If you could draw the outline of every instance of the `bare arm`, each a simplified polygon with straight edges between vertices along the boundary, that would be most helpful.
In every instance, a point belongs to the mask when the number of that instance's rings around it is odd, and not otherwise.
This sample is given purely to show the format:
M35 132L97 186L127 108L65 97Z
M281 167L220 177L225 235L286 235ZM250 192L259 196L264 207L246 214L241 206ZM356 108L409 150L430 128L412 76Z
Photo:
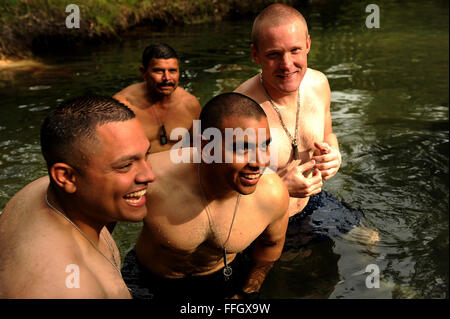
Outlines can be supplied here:
M323 102L325 106L325 114L324 137L323 142L315 142L315 146L317 149L313 158L316 162L315 168L321 172L321 177L325 180L329 179L335 175L339 169L342 162L341 153L340 155L338 140L332 129L332 121L330 108L331 100L331 94L329 85L325 75L324 78L323 84L321 88L320 96L323 98Z
M284 244L289 215L286 212L281 218L269 225L264 233L256 240L253 252L253 264L246 282L242 290L244 293L248 294L259 291L262 284L271 268L281 255Z
M289 218L288 210L289 202L289 194L286 188L277 175L276 179L279 187L278 198L269 198L272 196L267 196L268 203L266 204L268 209L272 211L274 218L261 235L257 238L253 249L252 260L253 264L248 276L248 278L242 290L244 294L248 294L258 292L269 271L280 257L282 252L285 240L285 236Z

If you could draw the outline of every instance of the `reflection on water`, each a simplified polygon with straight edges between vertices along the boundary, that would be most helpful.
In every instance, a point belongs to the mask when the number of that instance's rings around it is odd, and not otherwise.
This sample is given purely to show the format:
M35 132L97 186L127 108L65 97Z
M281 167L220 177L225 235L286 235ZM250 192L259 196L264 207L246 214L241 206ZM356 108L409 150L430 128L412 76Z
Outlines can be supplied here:
M380 0L381 29L365 29L366 4L353 1L327 1L307 6L303 11L309 23L312 45L308 58L309 66L328 75L332 94L333 131L338 135L344 163L339 173L325 184L324 188L363 213L360 226L343 235L286 251L263 287L263 296L277 298L448 298L448 235L449 195L448 172L449 163L448 78L448 1L402 1ZM123 41L93 48L76 48L63 54L51 53L43 58L43 64L15 69L0 69L0 210L12 195L29 182L47 173L39 148L39 127L48 111L67 98L88 93L111 95L134 82L140 81L138 68L143 48L153 41L167 42L179 52L181 64L181 85L198 97L202 105L217 94L235 89L242 82L260 71L251 60L249 52L251 20L161 29L136 28L124 37ZM113 233L123 256L135 241L140 224L120 223ZM380 288L367 289L365 268L371 263L380 268Z

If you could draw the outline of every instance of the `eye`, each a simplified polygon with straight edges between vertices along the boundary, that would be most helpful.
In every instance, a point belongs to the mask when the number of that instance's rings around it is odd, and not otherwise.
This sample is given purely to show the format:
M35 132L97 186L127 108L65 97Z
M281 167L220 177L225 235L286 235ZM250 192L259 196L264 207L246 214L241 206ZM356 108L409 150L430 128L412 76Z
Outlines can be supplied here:
M279 53L277 52L271 52L267 54L267 57L271 58L275 58L279 56Z
M127 171L131 168L132 164L131 162L128 162L122 165L117 168L119 171L123 172Z

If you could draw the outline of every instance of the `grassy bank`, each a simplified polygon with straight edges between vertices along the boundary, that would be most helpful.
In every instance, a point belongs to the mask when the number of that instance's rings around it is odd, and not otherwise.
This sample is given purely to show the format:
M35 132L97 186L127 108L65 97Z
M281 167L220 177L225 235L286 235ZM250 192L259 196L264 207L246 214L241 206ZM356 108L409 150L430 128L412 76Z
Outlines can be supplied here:
M290 4L301 2L293 0L278 1L268 0L116 0L112 1L102 0L7 0L0 3L0 59L18 59L31 58L35 53L56 45L61 46L80 44L84 42L119 37L121 32L136 25L145 24L159 25L166 24L192 24L239 17L252 14L259 11L270 3L279 2ZM71 3L78 5L80 12L80 28L69 29L65 26L66 18L70 13L65 12L66 6Z

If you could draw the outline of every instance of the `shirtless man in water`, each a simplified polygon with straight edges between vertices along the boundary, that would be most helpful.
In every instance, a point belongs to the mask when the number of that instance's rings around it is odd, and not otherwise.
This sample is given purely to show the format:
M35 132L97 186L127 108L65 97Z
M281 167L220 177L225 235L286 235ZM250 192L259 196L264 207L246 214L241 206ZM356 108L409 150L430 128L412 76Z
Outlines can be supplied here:
M266 116L260 106L249 98L237 93L227 93L214 97L203 109L200 116L203 138L209 138L206 129L216 128L222 135L209 140L202 140L202 161L195 162L195 148L183 150L191 152L187 162L173 163L174 156L182 150L152 154L150 160L157 178L150 191L147 206L150 212L144 220L144 226L138 238L136 246L126 257L122 271L124 279L136 298L241 298L258 292L267 273L281 254L288 220L287 212L289 195L281 179L274 172L262 174L268 163L270 133ZM243 262L236 255L254 242L252 266L247 272L242 268ZM254 136L237 134L227 141L224 136L225 128L248 130L255 132L262 130L264 134ZM211 151L209 142L219 146ZM219 160L211 162L211 153ZM225 162L225 158L232 159Z
M114 221L141 221L147 213L145 191L154 178L148 159L150 144L140 123L129 109L112 98L94 97L81 97L61 103L45 120L41 130L41 144L49 175L32 182L16 194L7 204L0 217L0 298L132 298L121 276L119 251L105 224Z
M273 4L264 9L254 21L252 32L251 54L254 61L261 66L262 71L242 84L235 90L254 99L262 106L268 117L270 127L277 129L272 132L273 144L277 145L279 155L277 172L287 186L291 198L289 210L290 216L300 213L307 204L310 196L320 193L322 189L322 180L327 180L336 174L341 164L341 156L336 135L333 133L330 109L330 88L326 76L320 72L307 67L307 55L311 46L311 42L306 22L302 15L294 8L281 4Z
M113 96L116 99L132 109L143 126L147 136L152 145L151 153L153 153L171 149L174 144L181 140L181 135L176 139L170 140L170 132L175 128L180 128L191 129L193 120L197 120L201 110L201 107L197 99L178 85L180 75L179 62L176 52L168 45L161 43L156 43L147 47L144 51L142 64L140 68L141 75L144 81L127 87Z

